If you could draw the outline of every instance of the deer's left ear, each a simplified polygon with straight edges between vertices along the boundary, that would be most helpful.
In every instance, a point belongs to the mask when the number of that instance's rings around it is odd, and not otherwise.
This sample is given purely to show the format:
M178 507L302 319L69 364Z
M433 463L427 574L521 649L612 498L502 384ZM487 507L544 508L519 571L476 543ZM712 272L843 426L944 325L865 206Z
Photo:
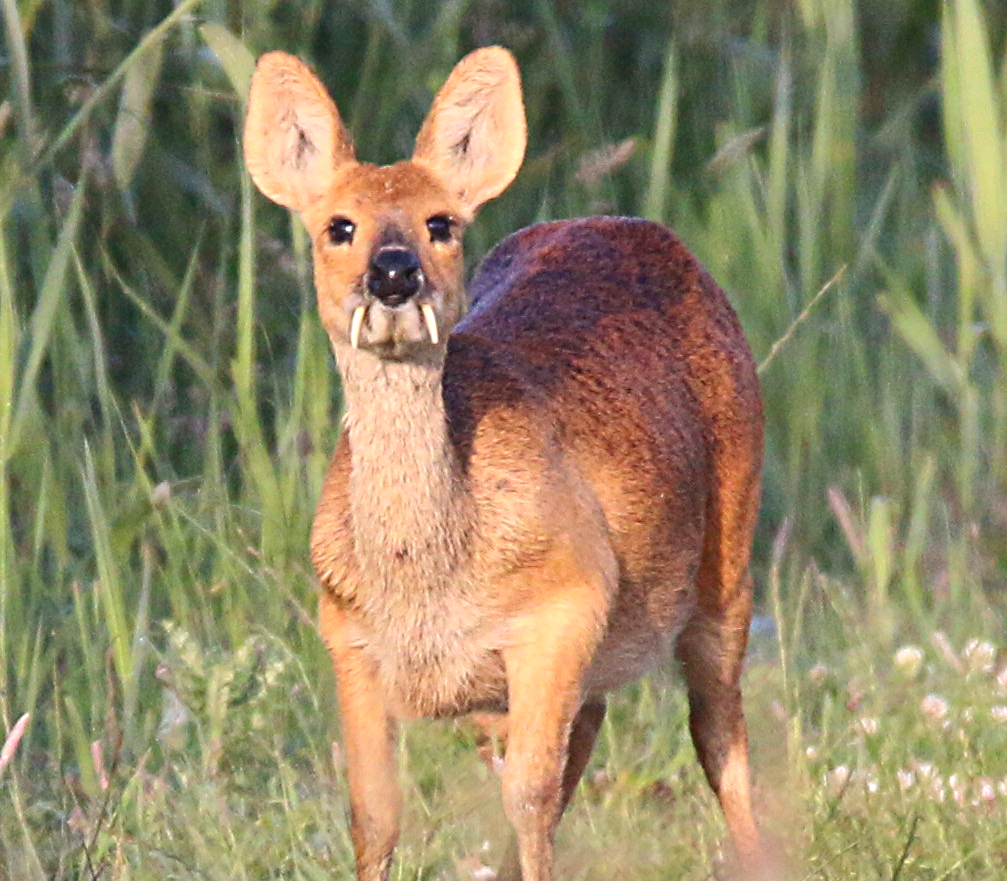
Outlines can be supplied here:
M258 188L270 199L299 212L326 192L338 167L355 162L352 142L328 93L307 65L295 57L282 52L270 52L260 57L252 79L244 136L244 152L247 167Z
M431 170L450 191L454 192L469 211L473 212L486 201L498 195L511 183L523 160L526 143L526 126L518 68L512 54L502 47L492 46L473 51L459 62L438 94L417 138L413 161Z

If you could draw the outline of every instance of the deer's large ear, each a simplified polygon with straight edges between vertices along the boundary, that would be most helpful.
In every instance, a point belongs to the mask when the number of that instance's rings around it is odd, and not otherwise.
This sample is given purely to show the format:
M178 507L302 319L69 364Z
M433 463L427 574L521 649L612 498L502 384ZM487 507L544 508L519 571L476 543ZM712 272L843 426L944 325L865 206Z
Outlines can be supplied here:
M458 63L437 96L417 138L413 161L430 169L450 189L457 194L465 207L473 212L486 201L500 194L512 181L522 162L526 144L526 126L518 68L512 55L505 49L495 46L474 50Z
M295 211L301 211L327 190L339 166L355 162L351 140L328 93L307 65L295 57L282 52L270 52L260 57L251 84L244 134L244 150L246 165L256 185L269 198Z

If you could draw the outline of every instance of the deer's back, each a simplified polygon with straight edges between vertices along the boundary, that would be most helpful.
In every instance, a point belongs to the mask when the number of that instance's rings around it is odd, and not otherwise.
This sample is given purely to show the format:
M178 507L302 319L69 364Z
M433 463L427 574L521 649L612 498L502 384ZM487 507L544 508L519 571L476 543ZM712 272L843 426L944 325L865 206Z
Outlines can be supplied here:
M710 446L725 442L735 426L761 424L761 403L754 361L732 306L712 278L668 228L638 218L594 217L539 224L516 232L497 245L480 266L470 288L472 307L454 333L483 340L516 363L530 385L547 400L567 439L576 440L584 430L597 438L598 455L604 455L606 445L634 444L633 429L645 432L641 445L665 438L676 453L706 459ZM646 447L633 450L646 459Z
M730 357L736 364L739 396L759 398L751 356L732 307L713 279L667 227L643 219L624 217L594 217L537 224L506 237L482 262L470 286L471 309L455 329L520 349L527 358L540 364L539 379L547 389L561 384L570 373L602 358L606 370L638 375L643 348L651 350L666 372L691 363L694 374L720 371L720 354Z

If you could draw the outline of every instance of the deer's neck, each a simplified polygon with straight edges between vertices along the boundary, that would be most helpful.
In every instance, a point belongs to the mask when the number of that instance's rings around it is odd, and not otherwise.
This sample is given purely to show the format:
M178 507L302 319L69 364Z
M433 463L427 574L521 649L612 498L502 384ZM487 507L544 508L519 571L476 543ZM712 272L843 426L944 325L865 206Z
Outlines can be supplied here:
M345 421L351 448L350 502L353 514L355 553L370 575L400 589L435 586L457 570L468 550L471 505L465 479L449 435L442 390L443 353L426 362L385 362L366 352L346 350L337 353L347 407Z

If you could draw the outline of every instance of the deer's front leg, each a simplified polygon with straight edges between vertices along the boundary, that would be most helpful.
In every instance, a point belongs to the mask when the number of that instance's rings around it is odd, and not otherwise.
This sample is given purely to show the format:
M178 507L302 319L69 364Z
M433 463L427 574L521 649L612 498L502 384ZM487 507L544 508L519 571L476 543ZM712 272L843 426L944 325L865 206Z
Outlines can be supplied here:
M330 596L324 591L320 603L320 630L331 655L336 673L351 805L351 832L355 853L358 881L385 881L399 833L401 798L395 759L396 725L386 710L376 670L360 649L350 644L343 612Z
M564 804L564 774L567 764L571 728L581 708L583 678L602 633L607 598L604 591L580 588L553 595L517 625L512 643L504 652L508 680L509 700L508 739L502 784L505 811L515 831L522 881L549 881L552 877L553 839Z

